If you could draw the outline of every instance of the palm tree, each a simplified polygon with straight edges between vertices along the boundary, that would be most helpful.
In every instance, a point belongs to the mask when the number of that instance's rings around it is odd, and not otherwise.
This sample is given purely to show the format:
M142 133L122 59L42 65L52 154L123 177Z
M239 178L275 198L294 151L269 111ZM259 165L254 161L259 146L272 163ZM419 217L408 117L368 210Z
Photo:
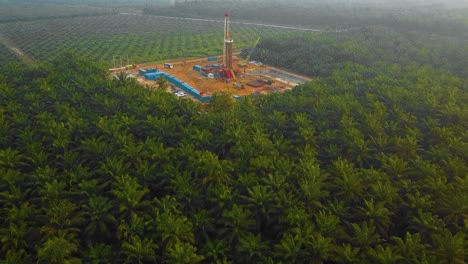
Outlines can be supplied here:
M381 163L382 163L381 168L385 173L393 179L395 180L404 178L404 176L406 176L408 172L408 161L404 160L398 156L389 154L382 153L378 156Z
M305 262L303 258L307 253L303 246L302 241L296 236L291 235L293 234L285 233L279 243L274 245L274 249L273 254L280 258L289 263L298 263Z
M435 234L432 236L435 247L434 254L437 260L437 263L450 263L461 264L466 262L468 255L467 253L468 251L466 240L466 234L461 231L455 234L456 235L451 234L449 230L445 229L439 234Z
M67 199L63 199L61 200L53 200L49 202L48 207L43 208L48 223L41 228L46 234L53 234L61 230L67 231L68 230L74 233L79 231L76 227L80 224L84 222L83 214L78 210L78 206Z
M340 228L338 228L338 226L340 222L340 218L329 212L322 210L313 216L315 216L315 222L320 231L320 233L327 236L331 236L338 237L339 232Z
M347 264L355 264L362 263L362 259L360 249L359 247L354 248L349 244L345 244L342 246L336 247L335 250L335 255L331 257L338 263Z
M117 178L113 185L113 190L110 192L115 195L119 202L119 212L125 214L139 211L147 205L147 201L142 200L144 196L148 193L148 189L144 189L137 181L137 179L127 174L115 177Z
M196 255L197 248L188 243L180 242L178 242L171 247L167 249L165 262L170 263L193 264L200 263L203 259L204 261L205 257L200 255Z
M424 244L423 245L419 234L412 235L411 233L407 232L404 240L399 237L392 237L392 239L396 244L397 249L396 250L403 258L401 261L405 263L414 263L414 264L418 263L427 262L426 257L427 259L426 253L429 246L430 245Z
M159 89L166 91L170 84L169 83L165 77L164 75L161 75L156 81L157 84Z
M421 209L417 209L416 215L411 217L408 222L409 223L408 230L414 232L418 232L422 237L424 241L432 234L436 232L440 232L446 228L446 224L436 215L430 212L425 212Z
M343 131L345 141L347 145L347 157L351 160L355 160L359 167L362 167L368 163L366 159L370 156L370 142L364 138L364 134L358 129L354 127L345 127Z
M390 245L382 246L383 245L378 245L374 248L370 248L367 254L368 254L370 258L369 261L374 261L378 263L387 264L393 264L400 263L403 259L403 257L396 252L395 251L394 247Z
M228 248L225 244L225 240L208 240L204 246L203 251L204 249L204 254L207 258L207 260L212 261L219 261L226 257L226 252Z
M114 215L114 210L113 206L110 202L107 197L93 195L89 198L89 202L87 205L83 205L83 209L85 210L84 217L88 219L88 222L85 229L85 233L92 238L98 238L95 240L99 240L105 237L109 237L111 233L116 227L117 220ZM104 237L100 237L101 234Z
M239 243L236 250L236 255L238 255L237 261L241 261L247 263L251 263L263 256L267 255L267 252L269 248L267 242L263 241L260 234L255 235L251 232L247 232L247 233L239 238Z
M20 250L16 251L12 250L8 250L2 257L0 260L0 263L5 264L15 264L19 263L30 264L34 263L33 261L33 257L30 253L29 255L25 250Z
M332 195L336 195L346 201L355 202L359 200L364 196L365 192L363 183L359 174L355 169L353 164L346 160L340 159L333 163L333 172L332 176L335 176L334 182L329 185L332 187Z
M438 211L440 216L446 221L449 226L452 224L459 228L463 228L468 220L468 195L466 191L457 191L459 190L453 192L447 197L442 200L439 205Z
M105 160L106 158L110 156L111 152L111 148L109 148L109 143L105 141L103 137L99 136L100 137L90 137L82 140L81 143L80 150L85 151L82 154L84 161L88 161L97 162Z
M186 217L178 211L173 212L165 210L161 213L156 212L156 218L153 223L148 221L150 228L156 228L157 232L157 235L165 246L166 249L173 247L176 244L180 242L195 243L195 237L193 231L193 225L191 221Z
M107 244L97 243L97 244L89 246L89 249L85 256L84 256L87 262L87 263L91 263L95 264L100 263L110 263L115 262L114 257L115 259L116 252L113 252L112 246Z
M72 256L72 255L79 250L78 245L74 243L69 242L66 238L60 237L52 237L46 241L42 246L38 248L37 259L38 259L37 263L41 263L48 264L46 263L55 264L59 264L66 263L77 264L82 263L80 259Z
M192 212L192 217L191 221L192 221L194 227L194 231L197 236L197 239L198 245L205 242L210 239L210 234L212 234L215 230L215 220L210 214L207 210L200 210L196 212Z
M247 203L247 207L250 207L256 213L254 213L257 225L257 231L261 230L265 220L268 221L270 212L268 209L270 208L270 202L273 196L272 190L267 186L256 185L251 188L248 187L247 190L248 196L241 196L241 198L245 199Z
M391 217L393 213L385 207L385 202L379 202L375 203L373 197L369 200L364 200L364 207L358 207L356 214L361 220L367 221L370 226L375 226L378 231L382 236L386 237L388 228L392 224Z
M287 126L286 126L289 120L289 118L285 113L275 110L274 110L272 114L271 114L267 117L269 122L267 128L270 131L275 135L281 135L286 132Z
M0 252L6 252L10 251L15 252L21 249L25 249L28 245L27 235L31 232L31 228L26 224L22 222L19 226L14 223L10 223L9 227L0 227L0 241L2 245Z
M297 204L294 204L289 207L284 208L284 213L280 217L280 222L288 226L295 227L303 227L308 224L311 224L310 218L310 214L305 210L305 206L301 206Z
M326 180L329 174L321 170L319 164L317 164L315 159L308 159L302 158L297 167L297 171L294 171L294 176L297 180L296 191L299 197L305 196L304 197L309 210L316 208L322 208L321 200L329 195L328 191L324 189Z
M200 196L199 181L193 178L189 171L176 171L169 181L170 183L169 189L175 194L175 198L179 201L187 204L187 208L191 204L193 200L198 198Z
M122 219L121 218L120 223L117 229L117 237L121 240L129 241L132 237L144 237L147 231L146 226L145 219L139 215L135 213L131 213L128 219Z
M135 263L134 260L139 264L145 263L145 261L150 261L155 262L157 258L156 253L157 245L151 239L145 238L143 240L138 236L131 236L129 241L124 241L122 244L120 253L126 258L126 263Z
M222 214L222 218L220 222L224 227L219 230L219 234L224 237L226 237L230 244L237 241L241 237L247 234L247 233L254 228L255 222L252 218L250 210L242 208L242 207L238 205L234 203L231 210L224 210Z
M134 79L130 77L130 75L126 72L122 71L118 73L114 76L116 83L121 86L124 87L130 84L130 83L134 83L131 81L134 80Z
M10 148L8 148L0 150L0 166L7 168L13 169L18 168L18 170L22 166L26 165L24 158L24 155L20 154L18 150Z
M315 232L311 234L312 228L309 228L310 231L304 233L309 233L308 235L302 234L300 237L308 253L308 258L315 262L327 261L334 250L332 237L325 237L321 234ZM307 230L307 226L304 226L305 230ZM307 225L311 227L313 225Z
M378 234L376 234L375 229L376 229L373 225L369 226L366 222L362 222L359 224L353 223L351 224L352 230L353 230L352 235L350 235L348 239L351 243L353 245L358 246L362 249L367 249L374 246L381 241L381 240Z
M217 204L218 208L217 212L221 212L220 210L225 208L229 208L233 203L234 202L234 198L238 195L238 191L234 188L225 184L218 184L220 185L216 185L208 187L207 191L208 195L207 200L213 203L213 204Z

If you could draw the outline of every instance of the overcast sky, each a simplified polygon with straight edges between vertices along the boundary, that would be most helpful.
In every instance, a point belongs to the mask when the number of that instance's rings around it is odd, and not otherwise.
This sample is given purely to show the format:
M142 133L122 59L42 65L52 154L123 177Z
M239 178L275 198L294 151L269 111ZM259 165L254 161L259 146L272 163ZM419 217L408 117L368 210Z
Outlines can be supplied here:
M320 2L324 3L337 2L350 4L354 3L363 4L361 3L376 4L384 4L393 6L404 5L412 5L419 4L417 5L424 4L424 5L431 4L442 4L449 7L468 7L468 0L239 0L242 1L256 1L271 2L269 1L281 2L285 4L293 4L293 2L299 2L305 4L312 2ZM186 0L176 0L179 2L183 2ZM213 0L216 1L227 1L225 0ZM230 0L233 1L240 1L238 0ZM195 0L188 0L193 1Z

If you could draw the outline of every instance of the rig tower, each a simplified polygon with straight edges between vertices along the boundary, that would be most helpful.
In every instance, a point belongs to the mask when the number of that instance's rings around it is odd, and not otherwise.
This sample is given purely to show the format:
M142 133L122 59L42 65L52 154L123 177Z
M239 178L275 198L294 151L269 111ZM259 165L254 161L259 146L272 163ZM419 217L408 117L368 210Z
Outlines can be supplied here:
M234 40L230 37L229 32L229 13L226 12L225 15L224 35L224 50L223 59L225 67L229 69L232 69L232 47Z

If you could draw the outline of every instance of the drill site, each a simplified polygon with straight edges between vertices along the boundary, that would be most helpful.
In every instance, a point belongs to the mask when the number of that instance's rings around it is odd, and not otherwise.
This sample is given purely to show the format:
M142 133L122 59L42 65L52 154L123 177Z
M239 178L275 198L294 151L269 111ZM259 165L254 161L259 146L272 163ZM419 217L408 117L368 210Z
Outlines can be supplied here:
M189 60L173 61L160 64L150 64L140 68L136 65L127 65L126 70L134 76L137 76L139 82L151 86L157 80L163 76L169 82L170 91L181 97L186 96L190 96L202 102L210 102L212 94L221 92L228 93L237 98L253 94L263 94L267 93L280 92L291 89L297 85L311 80L312 79L265 65L261 62L257 61L250 61L250 57L255 49L260 39L259 37L249 50L248 55L244 58L240 58L238 52L235 56L232 47L234 40L230 37L229 30L229 14L226 12L224 27L224 51L222 55Z

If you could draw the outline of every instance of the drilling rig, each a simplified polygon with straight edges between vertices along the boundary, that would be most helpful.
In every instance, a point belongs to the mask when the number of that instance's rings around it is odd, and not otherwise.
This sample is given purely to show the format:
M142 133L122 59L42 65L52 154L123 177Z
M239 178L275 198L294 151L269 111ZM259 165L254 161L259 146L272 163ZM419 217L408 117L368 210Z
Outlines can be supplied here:
M224 36L224 46L223 61L225 69L224 73L226 78L233 79L235 78L234 73L232 70L232 65L233 61L232 57L232 48L234 40L230 37L229 30L229 13L226 12L225 15Z

